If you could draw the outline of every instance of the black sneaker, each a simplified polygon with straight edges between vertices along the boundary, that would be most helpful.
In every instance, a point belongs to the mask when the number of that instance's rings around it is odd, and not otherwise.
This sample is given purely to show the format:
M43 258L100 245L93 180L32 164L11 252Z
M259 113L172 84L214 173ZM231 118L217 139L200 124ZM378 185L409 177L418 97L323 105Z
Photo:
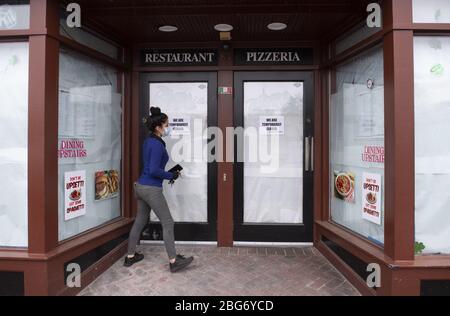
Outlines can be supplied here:
M193 259L194 259L193 257L189 257L187 258L181 255L177 255L176 260L174 263L170 263L170 270L173 274L174 273L181 270L185 268L192 263Z
M136 263L143 260L144 259L144 255L139 253L135 253L134 257L130 258L127 256L125 257L124 266L126 267L130 267Z

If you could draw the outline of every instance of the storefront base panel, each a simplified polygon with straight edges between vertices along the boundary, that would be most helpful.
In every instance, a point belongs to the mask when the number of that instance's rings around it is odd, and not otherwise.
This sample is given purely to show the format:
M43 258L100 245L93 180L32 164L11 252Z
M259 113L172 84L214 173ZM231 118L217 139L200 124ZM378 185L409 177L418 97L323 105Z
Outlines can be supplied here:
M127 235L131 227L132 221L128 219L115 222L70 241L64 242L55 250L44 255L40 254L30 254L25 251L0 251L0 277L9 280L9 286L0 288L2 295L48 296L75 295L92 282L125 254L127 246ZM67 276L66 265L71 262L79 264L82 270L81 277L81 288L70 288L65 285ZM23 274L23 284L19 283Z
M407 296L450 295L450 258L446 256L419 256L413 261L393 261L384 255L382 249L375 245L370 243L335 225L327 222L315 222L317 237L315 246L363 295L378 296ZM381 272L381 287L375 289L369 288L366 281L373 270L367 271L368 264L379 264Z

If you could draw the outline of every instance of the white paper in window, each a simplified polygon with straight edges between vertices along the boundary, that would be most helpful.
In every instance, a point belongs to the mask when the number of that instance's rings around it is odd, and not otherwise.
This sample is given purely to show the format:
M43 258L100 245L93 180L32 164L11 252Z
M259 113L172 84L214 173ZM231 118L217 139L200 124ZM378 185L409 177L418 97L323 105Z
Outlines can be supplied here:
M384 241L384 102L383 57L383 50L378 47L357 57L336 69L336 93L330 96L330 202L331 217L333 221L381 245ZM363 219L361 211L362 207L362 182L364 173L373 173L381 176L382 188L381 194L382 204L382 226ZM353 199L342 199L335 191L335 178L341 174L346 174L353 178L354 195ZM369 84L374 83L373 87Z
M170 137L164 138L170 158L166 168L169 169L178 163L183 166L182 177L172 186L164 180L164 194L166 198L172 215L175 222L208 222L207 204L208 200L208 165L202 149L206 149L207 138L204 132L207 128L208 102L208 82L181 82L179 83L150 83L150 104L158 107L169 116L169 120L175 118L189 120L190 124L184 128L183 133L175 133ZM159 221L152 211L151 216L152 221ZM194 150L201 147L200 151Z
M0 182L0 246L11 247L28 247L28 174L27 170L28 154L28 62L28 43L0 43L0 153L0 172L2 180Z
M446 37L415 37L414 42L415 96L415 153L416 179L415 184L416 208L415 219L416 241L425 245L424 253L429 254L443 253L450 254L450 218L449 214L450 196L450 96L449 90L450 82L450 38Z
M303 82L244 82L244 127L249 134L253 128L257 137L252 138L257 141L256 145L250 142L251 137L245 137L244 144L245 151L244 174L244 223L253 223L302 224L303 218ZM271 118L283 123L282 133L260 133L261 119ZM263 152L267 153L267 158L260 154ZM251 157L256 153L258 157Z
M62 110L59 114L59 136L58 140L59 170L58 181L59 225L59 240L63 240L74 236L103 224L121 215L121 198L119 186L119 194L111 198L103 200L96 200L96 173L113 170L118 172L121 179L122 128L122 99L121 94L117 93L117 74L115 70L81 55L62 49L60 56L60 81L59 106ZM64 173L84 169L86 173L86 214L80 217L66 221L64 219Z
M450 23L450 1L446 0L413 0L413 23Z

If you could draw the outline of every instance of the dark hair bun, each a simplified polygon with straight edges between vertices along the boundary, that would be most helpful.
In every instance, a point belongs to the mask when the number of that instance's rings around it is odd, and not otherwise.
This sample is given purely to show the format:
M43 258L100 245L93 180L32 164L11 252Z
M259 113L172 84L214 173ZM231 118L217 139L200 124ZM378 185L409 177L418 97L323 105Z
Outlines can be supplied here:
M155 132L156 127L161 126L168 120L168 116L164 113L162 113L161 109L158 107L150 106L150 111L151 115L146 117L142 122L146 125L150 132Z
M153 105L150 109L150 112L152 116L160 116L161 114L161 109L158 107L153 107Z

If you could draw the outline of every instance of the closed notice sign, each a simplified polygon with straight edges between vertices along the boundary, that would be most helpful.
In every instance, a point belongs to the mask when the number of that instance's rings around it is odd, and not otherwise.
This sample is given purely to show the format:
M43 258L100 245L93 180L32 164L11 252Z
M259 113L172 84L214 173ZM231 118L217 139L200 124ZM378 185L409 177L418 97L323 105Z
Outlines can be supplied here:
M171 129L171 134L172 136L183 135L190 135L191 122L191 118L188 116L181 116L177 117L171 117L169 123L169 125Z
M284 131L285 123L284 116L261 116L260 119L260 124L259 131L261 135L284 135Z

